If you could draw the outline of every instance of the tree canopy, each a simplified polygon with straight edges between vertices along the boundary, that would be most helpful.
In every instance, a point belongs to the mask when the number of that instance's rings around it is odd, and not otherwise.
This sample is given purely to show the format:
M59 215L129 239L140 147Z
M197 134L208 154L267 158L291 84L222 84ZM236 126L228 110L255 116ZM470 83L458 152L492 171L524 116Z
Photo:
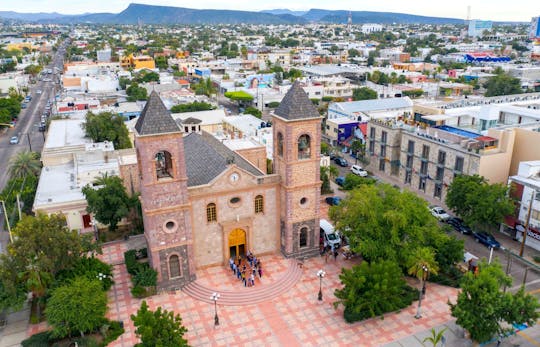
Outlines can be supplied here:
M508 196L508 186L501 184L489 184L485 178L478 175L469 176L465 175L460 175L454 178L448 189L446 197L446 205L457 213L467 224L471 225L482 226L497 225L503 221L504 217L512 213L514 206L511 199Z
M182 319L180 315L176 315L171 311L163 310L159 306L156 311L150 311L146 301L143 301L136 315L130 315L136 329L135 332L142 341L135 347L181 347L188 346L187 340L182 337L188 331L182 324Z
M172 107L171 108L171 113L177 113L194 112L199 111L212 110L216 108L212 105L208 103L204 102L199 102L195 101L195 102L184 104L179 104Z
M95 187L88 185L82 188L82 193L84 194L88 204L87 211L94 214L96 219L101 223L108 225L109 229L113 231L117 229L118 222L129 214L131 208L135 206L137 198L129 197L121 179L117 176L109 176L105 174L94 182Z
M110 112L101 112L95 115L93 112L89 111L86 116L86 121L82 124L86 136L90 138L95 142L111 141L114 145L115 149L121 149L130 148L133 147L129 138L129 133L124 121L123 117L118 114Z
M128 95L128 101L147 100L148 96L147 94L147 90L143 87L139 87L138 83L137 82L133 82L126 90L126 94Z
M486 88L485 96L489 97L494 96L516 94L522 93L521 84L520 80L510 75L498 67L494 72L496 75L488 79L488 81L484 84L484 88Z
M41 162L39 159L39 154L36 152L32 152L24 150L24 151L18 153L9 160L9 174L11 178L23 177L27 176L39 176L41 169Z
M361 87L363 88L357 88L353 89L353 100L355 101L364 100L377 99L378 97L377 92L374 90L370 88L366 87Z
M250 94L244 91L235 91L231 92L227 92L223 95L226 97L232 100L237 101L244 101L248 102L253 101L254 97Z
M100 281L95 278L91 280L85 277L77 277L71 282L54 290L47 303L46 314L48 323L53 327L51 336L59 338L71 336L75 333L80 333L83 337L85 333L94 331L103 324L107 307L107 296L105 291L103 291Z
M503 292L502 286L511 286L512 282L511 277L505 274L500 264L496 259L492 264L488 264L484 261L480 262L478 274L468 272L463 278L461 284L462 289L455 304L449 303L453 317L457 318L456 323L468 331L473 340L481 343L488 341L497 335L507 335L512 329L511 323L525 323L529 326L534 325L539 317L537 310L540 307L536 298L531 295L525 294L523 286L517 293Z

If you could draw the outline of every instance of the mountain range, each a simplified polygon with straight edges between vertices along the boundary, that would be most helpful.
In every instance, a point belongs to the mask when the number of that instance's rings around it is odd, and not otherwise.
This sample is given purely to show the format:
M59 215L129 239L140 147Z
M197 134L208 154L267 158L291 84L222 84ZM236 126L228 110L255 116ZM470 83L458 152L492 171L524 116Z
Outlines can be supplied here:
M314 9L307 11L292 11L285 9L267 10L258 12L231 10L197 9L178 7L149 5L132 3L126 9L119 13L89 13L78 15L65 15L57 13L21 13L9 11L0 11L0 18L21 21L44 23L73 24L78 23L113 24L136 24L140 22L147 24L162 24L166 25L181 24L238 24L242 23L251 24L303 24L311 22L332 23L346 23L350 11L336 10ZM464 20L453 18L431 17L400 13L361 11L352 11L352 24L370 23L390 24L394 23L405 24L462 24Z

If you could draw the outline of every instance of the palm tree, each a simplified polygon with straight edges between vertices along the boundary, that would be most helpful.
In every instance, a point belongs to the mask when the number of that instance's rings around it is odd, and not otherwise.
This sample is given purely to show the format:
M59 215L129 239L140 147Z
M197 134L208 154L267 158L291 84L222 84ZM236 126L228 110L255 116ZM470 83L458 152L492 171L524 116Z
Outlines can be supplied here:
M37 152L31 152L27 150L20 152L15 156L10 159L9 164L9 174L11 178L15 178L24 177L27 175L31 175L38 176L40 172L42 166Z
M422 283L422 289L419 295L419 300L417 312L414 318L421 318L421 305L422 297L425 293L425 288L427 277L429 273L437 274L438 270L438 265L435 259L435 255L432 249L428 247L422 247L413 252L409 259L408 264L408 273L418 278Z
M448 329L446 328L443 329L437 333L433 327L431 330L431 336L425 338L422 342L424 343L427 341L431 343L433 347L437 347L438 344L444 340L444 332Z

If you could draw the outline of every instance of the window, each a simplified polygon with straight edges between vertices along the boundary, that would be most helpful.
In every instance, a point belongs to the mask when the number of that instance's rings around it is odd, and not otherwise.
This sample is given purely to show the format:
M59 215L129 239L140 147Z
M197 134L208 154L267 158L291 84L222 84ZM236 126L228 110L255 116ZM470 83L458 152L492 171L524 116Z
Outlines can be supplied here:
M235 204L236 204L240 203L241 199L240 197L234 197L230 199L230 203L234 205Z
M374 154L374 150L375 142L374 140L370 140L369 145L369 152L372 156Z
M386 157L386 146L385 144L381 144L380 147L380 155L382 158Z
M540 221L540 211L538 210L533 209L531 212L531 219L535 220Z
M381 136L381 142L386 144L387 142L387 133L386 131L382 131Z
M206 209L207 213L207 222L213 222L217 221L217 212L216 205L215 203L212 203L208 204Z
M446 157L446 152L442 151L439 151L438 154L438 163L439 165L443 165L443 166L445 165Z
M426 185L426 177L420 177L419 180L419 184L418 189L424 191L425 193Z
M305 205L307 202L308 201L306 197L302 197L300 200L300 204L303 205Z
M455 162L454 170L456 174L460 174L463 172L464 160L464 159L465 158L457 156L459 157L456 157Z
M281 132L278 132L277 137L277 153L279 156L283 156L283 136Z
M310 139L309 135L305 134L301 136L300 137L298 141L298 159L309 159L311 156L311 146Z
M376 135L376 129L374 128L370 128L370 138L374 139Z
M384 158L381 158L379 161L379 171L383 171L384 173L385 169L385 164L386 162Z
M434 197L439 198L441 198L442 192L442 185L441 183L437 183L435 184L434 193Z
M428 167L428 163L426 162L422 162L421 165L420 169L420 173L423 175L427 175Z
M257 195L255 198L254 202L255 208L255 213L263 213L264 211L264 203L263 196L261 195Z
M422 158L424 159L428 159L429 157L429 153L430 147L426 145L423 145L422 150Z
M406 168L412 168L413 164L414 157L412 156L414 155L407 155L406 164Z
M169 258L169 278L172 278L181 277L180 260L178 256L179 255L171 255Z
M408 170L406 170L405 175L405 179L404 183L406 184L410 184L412 179L412 172Z
M301 227L299 238L299 247L306 247L307 245L308 229L307 227L303 227L302 229Z
M438 181L442 181L444 176L444 167L437 167L436 176L436 180Z
M156 154L155 158L156 168L156 175L158 180L165 178L172 178L172 161L171 154L166 151L161 151Z
M407 149L408 147L407 153L411 154L415 154L414 153L415 142L410 140L408 141L408 145Z

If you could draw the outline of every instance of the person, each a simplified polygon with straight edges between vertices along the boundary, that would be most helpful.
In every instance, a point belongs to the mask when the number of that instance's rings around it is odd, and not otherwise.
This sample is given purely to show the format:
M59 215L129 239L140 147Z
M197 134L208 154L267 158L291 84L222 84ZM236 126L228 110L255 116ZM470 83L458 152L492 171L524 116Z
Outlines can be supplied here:
M259 265L258 269L259 277L262 278L262 267Z
M233 274L236 276L237 268L236 264L233 262L232 265Z
M231 270L233 270L233 266L234 262L233 258L231 257L229 261L230 266Z
M337 261L338 254L339 254L336 248L333 252L334 260Z
M254 282L255 277L253 273L252 273L250 278L251 284L251 286L254 286L255 283Z

